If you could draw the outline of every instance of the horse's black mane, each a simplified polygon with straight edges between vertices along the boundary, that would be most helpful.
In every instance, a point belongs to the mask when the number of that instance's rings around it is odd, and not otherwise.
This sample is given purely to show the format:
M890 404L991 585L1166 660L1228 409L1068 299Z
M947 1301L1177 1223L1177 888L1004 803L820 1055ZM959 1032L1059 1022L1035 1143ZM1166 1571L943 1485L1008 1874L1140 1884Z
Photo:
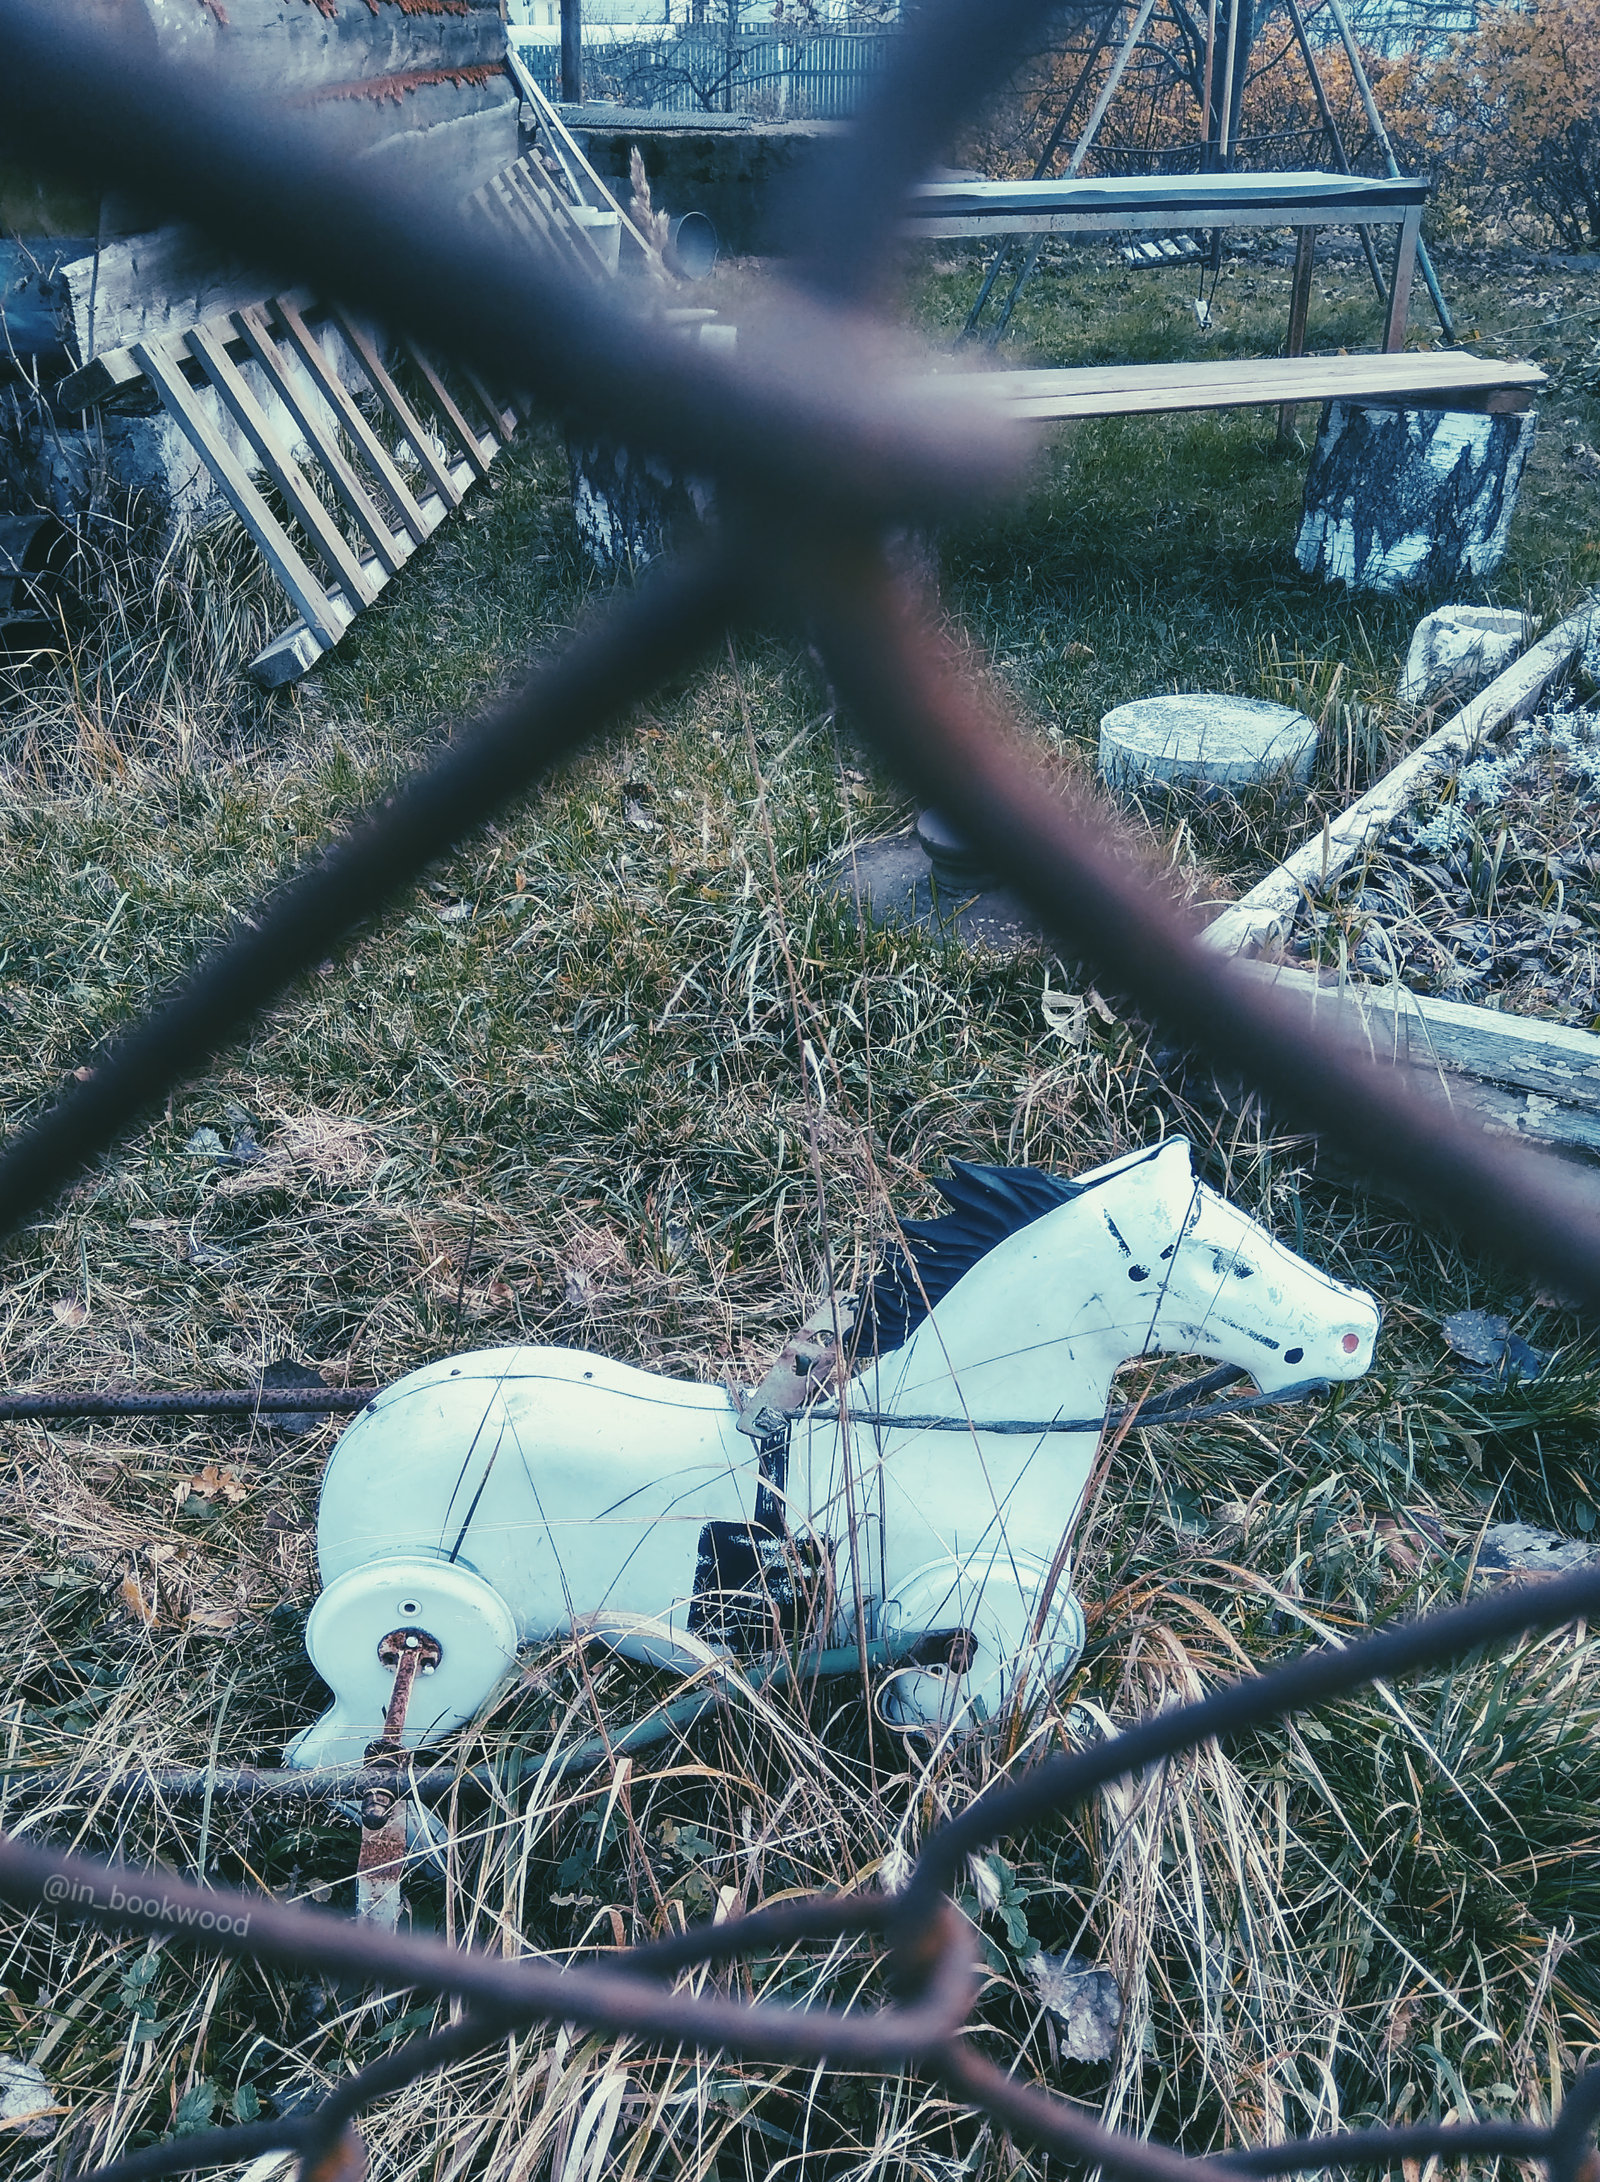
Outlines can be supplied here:
M891 1243L863 1296L859 1320L858 1352L886 1354L901 1345L972 1265L1005 1238L1083 1193L1085 1186L1030 1167L984 1167L951 1160L949 1176L934 1185L952 1212L935 1220L901 1222L905 1248Z

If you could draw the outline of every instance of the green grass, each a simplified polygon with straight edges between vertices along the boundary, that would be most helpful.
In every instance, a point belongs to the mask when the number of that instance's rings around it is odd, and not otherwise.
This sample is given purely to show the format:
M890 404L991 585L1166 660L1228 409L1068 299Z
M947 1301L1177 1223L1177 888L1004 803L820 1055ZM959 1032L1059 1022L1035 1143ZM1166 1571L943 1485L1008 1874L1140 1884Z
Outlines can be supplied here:
M1458 1594L1486 1518L1592 1528L1600 1372L1572 1320L1493 1267L1319 1171L1311 1145L1171 1090L1138 1024L1093 1016L1079 1046L1052 1036L1038 1006L1046 968L853 925L821 878L838 851L904 821L909 808L794 644L755 633L501 818L9 1246L0 1287L12 1382L238 1384L280 1353L356 1380L387 1379L459 1342L564 1341L693 1378L759 1377L821 1279L806 1086L783 954L827 1096L819 1130L834 1260L853 1283L890 1218L925 1213L947 1155L1077 1168L1176 1128L1193 1135L1206 1176L1316 1262L1375 1291L1387 1312L1377 1368L1338 1400L1184 1433L1132 1433L1111 1459L1077 1545L1092 1642L1081 1670L1025 1732L939 1753L873 1726L856 1685L734 1697L615 1786L608 1768L455 1804L447 1869L411 1884L416 1916L456 1937L564 1954L797 1889L868 1882L985 1782L1101 1714L1120 1722L1302 1645ZM1557 1637L1173 1766L1149 1797L1122 1791L1004 1848L1024 1926L973 1909L994 1952L980 2037L1025 2074L1189 2147L1408 2113L1545 2113L1600 2036L1595 1837L1600 1697L1587 1638ZM108 554L69 659L7 692L0 723L9 886L0 901L0 1109L14 1128L250 902L601 601L573 543L557 441L534 433L296 695L262 699L238 675L282 609L229 525L171 557L154 592L134 555ZM1419 732L1391 697L1414 606L1343 598L1293 572L1300 465L1273 457L1270 417L1083 426L1050 442L1018 507L942 541L946 608L1067 776L1083 775L1108 704L1192 683L1302 701L1328 728L1309 809L1278 799L1133 812L1150 853L1204 899L1242 886ZM331 1425L310 1436L139 1424L7 1430L3 1592L14 1646L1 1709L11 1767L265 1761L319 1703L299 1634L316 1585L310 1531ZM654 2057L553 2028L392 2100L367 2128L378 2173L543 2178L1043 2174L923 2082ZM0 1976L14 2051L42 2049L74 2160L296 2096L424 2025L318 1981L12 1918ZM1563 449L1599 437L1579 282L1514 267L1460 274L1460 308L1491 338L1567 344L1497 598L1555 618L1595 574L1592 485L1572 491ZM198 1808L142 1809L11 1778L5 1823L348 1907L356 1835L335 1815ZM1185 327L1179 275L1122 274L1081 256L1029 292L1017 355L1170 354ZM552 1646L460 1744L466 1763L567 1745L649 1709L671 1686L639 1669ZM1110 1964L1126 1994L1128 2035L1110 2068L1066 2060L1022 1966L1028 1939ZM1502 1310L1559 1364L1539 1386L1493 1394L1458 1376L1438 1320L1469 1303ZM752 1989L789 1996L880 1991L868 1947L755 1964ZM1259 353L1286 312L1287 270L1225 276L1221 337ZM1312 340L1371 337L1354 267L1333 270ZM949 325L969 274L930 274L912 298L925 325ZM267 1156L237 1169L189 1146L249 1127ZM778 861L770 863L740 699L748 703ZM1519 279L1562 303L1512 307ZM61 2144L13 2155L42 2174Z

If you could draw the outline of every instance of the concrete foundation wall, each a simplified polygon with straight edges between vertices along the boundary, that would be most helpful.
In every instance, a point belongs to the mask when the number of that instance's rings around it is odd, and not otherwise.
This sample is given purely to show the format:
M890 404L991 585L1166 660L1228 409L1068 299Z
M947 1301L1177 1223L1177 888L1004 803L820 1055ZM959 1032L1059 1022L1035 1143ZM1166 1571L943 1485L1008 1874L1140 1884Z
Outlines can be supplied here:
M732 255L785 255L796 246L792 213L820 154L850 126L834 122L751 124L738 117L683 117L682 121L647 112L634 116L597 106L565 109L565 115L593 163L625 205L631 204L630 153L638 145L656 208L675 214L699 210L713 221L723 252Z

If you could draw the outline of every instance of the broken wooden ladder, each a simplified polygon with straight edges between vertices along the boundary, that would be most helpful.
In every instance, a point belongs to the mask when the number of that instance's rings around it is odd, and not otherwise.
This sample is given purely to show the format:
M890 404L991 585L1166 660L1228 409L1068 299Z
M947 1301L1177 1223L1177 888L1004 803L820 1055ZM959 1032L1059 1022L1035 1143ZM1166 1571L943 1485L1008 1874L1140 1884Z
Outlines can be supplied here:
M92 360L59 390L67 407L91 407L144 382L152 388L254 540L300 617L249 662L251 676L269 688L295 680L325 654L510 443L520 423L519 407L493 394L471 373L458 374L463 395L484 420L473 424L431 360L409 339L400 344L423 390L403 391L368 329L338 306L296 292L225 312L183 332L148 338ZM249 453L236 451L204 397L209 388ZM281 497L282 511L271 504L252 471L262 471Z

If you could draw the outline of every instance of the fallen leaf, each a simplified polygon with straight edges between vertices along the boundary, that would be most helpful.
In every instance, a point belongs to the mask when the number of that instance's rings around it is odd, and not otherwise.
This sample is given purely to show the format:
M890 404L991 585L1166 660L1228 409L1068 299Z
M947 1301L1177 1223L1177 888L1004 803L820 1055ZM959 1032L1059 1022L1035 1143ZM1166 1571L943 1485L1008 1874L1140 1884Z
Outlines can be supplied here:
M1116 2051L1123 2011L1121 1992L1112 1974L1078 1957L1053 1955L1042 1951L1028 1958L1025 1967L1043 2004L1064 2027L1063 2048L1071 2059L1100 2062L1112 2058Z
M1418 2011L1418 2001L1414 1998L1402 1998L1393 2008L1381 2042L1381 2051L1392 2056L1409 2044L1414 2021Z
M240 1617L237 1611L207 1608L192 1610L188 1618L188 1625L193 1629L205 1632L226 1633L237 1627Z
M174 1489L174 1503L179 1512L208 1512L211 1501L220 1500L235 1505L247 1497L249 1488L232 1472L220 1469L216 1463L208 1463L197 1476L180 1479ZM192 1499L198 1499L202 1505L198 1511L188 1509L186 1504Z
M125 1608L133 1617L148 1627L155 1625L159 1619L157 1595L153 1586L152 1598L146 1600L137 1571L131 1571L123 1577L119 1589L120 1597Z
M51 1306L52 1314L59 1323L70 1328L80 1327L86 1323L90 1315L89 1308L82 1299L74 1296L55 1300Z
M66 2111L56 2100L47 2080L35 2064L12 2055L0 2055L0 2137L46 2140L56 2133L56 2117Z

